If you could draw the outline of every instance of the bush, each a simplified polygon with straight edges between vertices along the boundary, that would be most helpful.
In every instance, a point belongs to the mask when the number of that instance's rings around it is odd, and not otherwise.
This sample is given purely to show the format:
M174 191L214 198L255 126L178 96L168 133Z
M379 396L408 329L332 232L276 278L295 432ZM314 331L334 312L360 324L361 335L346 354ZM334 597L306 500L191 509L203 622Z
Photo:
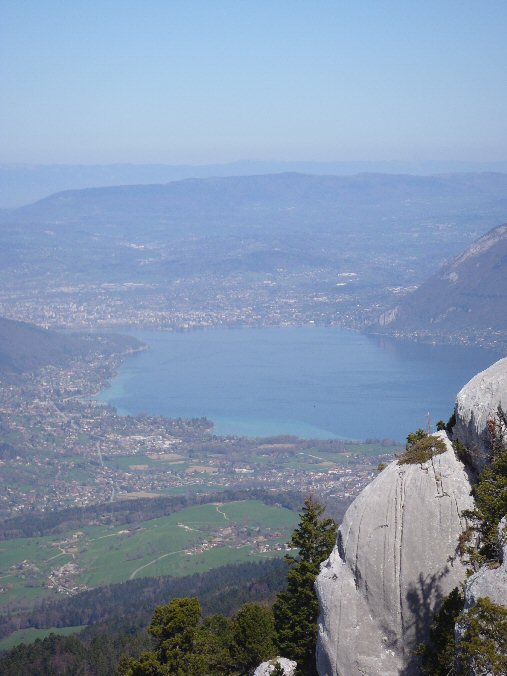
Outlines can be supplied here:
M484 675L501 676L507 674L507 608L492 602L488 597L480 598L473 608L459 616L459 621L464 628L464 634L462 639L458 644L458 673L468 676Z
M496 434L492 439L492 447L493 451L491 463L483 469L473 489L473 495L475 499L475 509L463 511L463 516L471 522L471 527L479 533L479 547L472 557L472 561L477 566L488 560L495 560L499 558L498 539L498 526L500 521L507 512L507 445L505 441L505 427L504 422L505 414L501 408L495 421L490 421L490 429L494 430Z
M435 456L444 453L446 450L446 446L444 442L438 438L425 433L424 437L420 437L412 443L410 441L407 443L406 450L398 460L398 464L423 464Z
M467 448L462 442L458 440L454 440L452 443L453 448L458 459L465 464L468 465L470 464L470 452Z
M464 597L456 588L445 598L439 611L435 614L430 630L429 644L419 646L415 653L422 657L422 673L431 676L448 676L452 674L458 674L462 676L504 676L507 672L507 608L494 603L487 597L479 598L475 606L467 612L463 612ZM455 630L456 622L463 628L461 640L456 641Z

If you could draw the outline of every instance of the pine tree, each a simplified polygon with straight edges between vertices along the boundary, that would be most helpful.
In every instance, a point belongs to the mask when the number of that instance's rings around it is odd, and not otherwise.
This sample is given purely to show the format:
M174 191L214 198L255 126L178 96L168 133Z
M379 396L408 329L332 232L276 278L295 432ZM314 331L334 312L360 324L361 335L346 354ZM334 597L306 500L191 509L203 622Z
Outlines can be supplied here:
M153 619L148 631L156 640L157 646L155 650L143 653L137 659L124 657L120 661L117 672L117 676L159 676L167 674L178 675L189 674L189 657L192 653L195 635L201 622L202 614L201 607L197 598L178 598L172 600L169 604L161 606L155 608Z
M325 508L312 497L308 497L305 501L298 526L292 535L290 545L298 550L298 554L285 556L289 566L287 590L279 594L273 608L277 635L277 641L280 654L298 662L297 672L307 676L316 674L315 655L317 636L317 624L319 605L314 587L315 579L319 571L320 563L328 557L336 541L337 525L332 519L322 517Z
M259 663L271 658L276 654L274 621L271 609L255 603L246 603L239 611L234 618L232 623L233 633L233 643L231 651L236 667L241 674L251 673Z

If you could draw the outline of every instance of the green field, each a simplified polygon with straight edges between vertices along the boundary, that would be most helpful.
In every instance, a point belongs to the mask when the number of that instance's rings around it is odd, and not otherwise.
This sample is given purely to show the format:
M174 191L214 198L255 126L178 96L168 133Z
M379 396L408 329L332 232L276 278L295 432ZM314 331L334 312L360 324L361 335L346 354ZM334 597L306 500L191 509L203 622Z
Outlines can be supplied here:
M77 626L75 627L69 627L42 629L36 629L30 628L16 631L9 636L3 639L0 639L0 651L8 650L22 643L28 644L36 640L45 638L51 634L55 634L67 636L77 633L83 630L86 626Z
M204 572L225 564L256 560L266 557L283 555L279 545L287 541L298 520L298 514L284 508L268 506L259 501L250 500L220 504L209 504L190 507L171 515L136 524L112 528L105 526L91 526L57 536L10 540L0 543L0 608L8 603L17 606L29 606L37 599L48 596L57 597L87 588L149 576L170 575L181 576ZM51 580L54 588L48 588Z
M319 471L326 472L338 465L358 464L357 455L372 456L392 454L402 451L403 447L399 445L393 446L383 446L379 443L375 443L363 444L357 443L350 446L350 449L342 452L330 451L320 448L310 449L300 452L293 458L289 460L286 464L294 469L303 469L307 471Z

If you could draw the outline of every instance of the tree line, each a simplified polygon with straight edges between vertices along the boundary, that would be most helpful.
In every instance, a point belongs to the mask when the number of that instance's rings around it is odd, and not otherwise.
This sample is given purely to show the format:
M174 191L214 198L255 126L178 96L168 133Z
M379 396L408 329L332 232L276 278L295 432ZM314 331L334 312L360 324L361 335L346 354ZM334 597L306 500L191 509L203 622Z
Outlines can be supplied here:
M142 498L69 508L53 512L38 514L28 513L6 519L0 523L0 541L22 537L39 537L64 533L65 531L95 524L107 524L113 526L136 523L166 516L191 506L219 502L228 502L240 500L259 500L269 505L278 505L296 511L300 508L302 497L301 493L297 491L269 490L260 488L244 489L231 488L224 491L172 496L162 496L154 498Z
M225 565L208 572L195 574L179 578L168 576L133 579L122 583L106 585L58 600L45 600L34 610L6 613L0 616L0 639L19 629L102 625L119 632L131 633L145 627L149 622L154 609L160 600L181 596L199 596L205 614L220 613L228 614L247 601L270 599L286 585L286 566L283 559L268 559L260 562Z

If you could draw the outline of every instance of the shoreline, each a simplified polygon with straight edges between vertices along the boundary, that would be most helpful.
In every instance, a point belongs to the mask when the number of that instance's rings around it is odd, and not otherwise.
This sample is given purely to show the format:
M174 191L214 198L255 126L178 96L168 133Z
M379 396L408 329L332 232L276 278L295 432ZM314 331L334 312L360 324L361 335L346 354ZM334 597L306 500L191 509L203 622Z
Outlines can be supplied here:
M382 438L403 439L410 429L423 425L427 410L431 410L434 421L448 414L432 395L430 379L426 378L417 363L435 359L448 366L455 379L459 362L465 363L461 356L476 353L475 362L481 362L483 368L490 364L490 351L480 347L422 344L381 334L377 335L347 328L325 326L307 325L303 327L267 327L263 338L258 326L248 334L243 327L233 327L242 331L232 331L227 327L215 327L204 334L204 329L178 332L129 328L128 335L142 342L145 347L123 355L114 370L91 397L96 404L114 407L119 416L137 415L141 412L170 419L181 418L190 419L204 417L213 424L213 435L224 438L243 438L254 439L287 435L303 439L329 439L356 442L366 438ZM342 353L342 346L352 361L352 369L345 364L344 376L346 380L354 379L357 370L358 380L350 383L356 391L359 386L368 393L370 386L379 387L384 382L390 388L388 369L393 368L395 373L391 401L386 408L385 421L397 418L397 413L392 415L395 403L406 389L403 379L409 377L420 383L421 408L425 411L420 423L408 410L400 412L409 421L397 431L394 425L375 426L375 417L366 427L359 421L357 427L361 433L351 429L345 434L326 426L326 419L331 420L328 409L336 397L337 417L350 421L346 398L337 389L342 376L340 359L330 364L331 370L327 373L321 357L311 356L323 350ZM270 409L266 402L266 394L271 392L270 384L273 379L268 372L276 367L276 358L263 360L263 350L271 351L272 336L275 336L273 350L284 361L285 346L294 347L294 364L301 364L304 373L292 372L291 379L295 377L298 395L302 394L302 382L309 377L314 389L306 404L301 396L295 398L296 406L292 414L286 393L281 408ZM123 395L120 391L102 399L97 398L114 384L129 357L152 349L156 352L153 360L142 363L147 375L134 374L149 395L146 401L140 400L138 407L114 403L114 399ZM243 374L244 387L248 387L250 374L257 378L256 356L260 357L261 374L258 381L254 381L251 408L253 416L249 416L251 406L245 407L245 393L241 392L237 405L233 394L238 388L238 373ZM176 371L168 373L166 381L174 382L174 388L166 390L157 375L166 356L160 350L168 350L174 340L175 351L169 350ZM322 413L316 418L311 414L312 396L318 396L313 405L322 406ZM359 357L355 358L357 336L357 349L363 350L368 365L366 372ZM174 402L183 404L171 415L163 409L166 402L171 406ZM150 376L150 368L155 376L152 393L146 389L146 378ZM287 362L281 365L279 385L287 380ZM244 373L242 369L243 359L235 366L234 359L241 353L247 354ZM232 362L232 387L229 383L228 364L222 365L220 359ZM190 369L183 380L181 360L189 363ZM188 352L183 334L193 335ZM225 387L225 399L212 399L217 394L221 395L221 386ZM300 340L291 341L291 333L302 336ZM123 396L132 398L136 393L127 390ZM150 347L149 335L156 337L156 343ZM314 334L317 339L314 347L308 342ZM195 402L208 405L191 410ZM176 395L180 386L184 388L180 400ZM320 375L325 376L322 387L318 389ZM199 393L198 399L191 399L193 390ZM380 380L376 375L376 361L380 369ZM203 378L203 389L194 384ZM208 362L219 359L216 368ZM311 371L313 358L318 370ZM198 356L198 368L191 363ZM439 392L438 378L433 390ZM291 385L288 380L286 392L290 392ZM268 396L280 397L280 391ZM328 392L330 386L338 395ZM211 382L210 394L205 390ZM469 377L464 372L463 383ZM341 343L339 335L346 338ZM311 357L308 365L305 357ZM246 337L243 348L242 336Z

